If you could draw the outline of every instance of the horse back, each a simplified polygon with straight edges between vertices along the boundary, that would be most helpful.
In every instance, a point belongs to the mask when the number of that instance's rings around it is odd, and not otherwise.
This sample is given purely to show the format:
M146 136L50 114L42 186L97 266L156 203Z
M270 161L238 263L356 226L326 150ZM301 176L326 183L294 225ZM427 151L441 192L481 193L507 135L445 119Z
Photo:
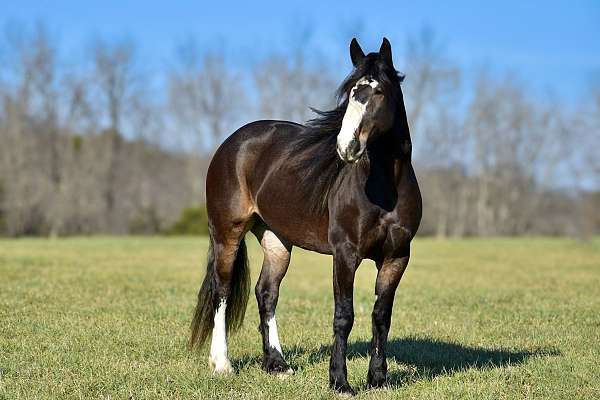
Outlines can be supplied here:
M292 167L293 163L293 152L289 147L296 135L301 135L305 126L288 121L262 120L245 125L227 138L217 150L210 164L207 175L207 208L210 224L215 220L230 219L232 224L241 223L253 218L260 218L270 229L297 246L310 250L330 254L328 239L328 216L315 213L311 206L304 201L308 188L298 184L299 180L298 171Z

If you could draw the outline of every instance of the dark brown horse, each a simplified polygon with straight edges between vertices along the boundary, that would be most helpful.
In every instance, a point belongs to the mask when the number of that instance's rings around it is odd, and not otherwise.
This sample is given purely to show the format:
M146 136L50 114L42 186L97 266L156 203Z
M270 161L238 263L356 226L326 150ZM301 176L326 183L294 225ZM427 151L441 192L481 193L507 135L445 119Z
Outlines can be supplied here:
M207 272L200 290L192 328L191 345L201 345L212 334L209 362L215 373L227 373L233 371L227 355L226 333L241 326L249 293L249 278L244 237L249 230L257 237L264 250L264 260L255 291L258 303L264 355L262 368L273 374L293 373L284 359L278 336L275 314L280 284L287 270L293 245L333 256L333 284L335 303L333 322L334 341L329 370L330 387L344 394L354 394L347 380L346 358L347 340L353 324L353 285L356 269L364 258L375 260L378 271L375 287L376 298L372 318L372 341L367 383L375 388L385 384L387 369L385 348L390 325L394 294L409 260L410 245L421 220L421 196L411 161L411 142L400 84L403 78L393 67L390 43L385 37L379 51L365 56L355 38L351 42L350 53L354 69L338 91L338 107L330 111L317 111L318 117L305 126L285 121L257 121L240 128L221 145L214 155L207 174L206 193L211 243Z

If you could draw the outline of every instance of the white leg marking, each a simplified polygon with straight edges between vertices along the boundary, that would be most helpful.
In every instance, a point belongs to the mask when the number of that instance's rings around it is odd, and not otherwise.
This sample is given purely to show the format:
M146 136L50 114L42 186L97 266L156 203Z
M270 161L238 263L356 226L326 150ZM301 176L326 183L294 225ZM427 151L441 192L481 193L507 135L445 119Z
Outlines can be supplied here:
M269 320L267 322L269 334L268 332L268 338L270 346L279 352L283 357L283 354L279 340L278 332L277 327L275 316L274 316ZM290 368L288 370L280 372L276 375L281 379L285 379L288 376L294 374L294 370Z
M283 355L279 339L276 321L275 316L274 316L269 320L267 321L268 329L268 338L270 346L277 350L279 353Z
M261 244L265 253L265 259L274 264L272 268L286 268L289 262L290 254L289 250L276 234L269 230L265 230L262 235ZM277 351L283 358L283 353L281 348L275 316L275 315L266 322L268 331L268 338L269 346ZM288 370L275 373L280 379L284 379L288 376L293 374L294 372L290 367ZM286 271L278 270L281 273Z
M209 364L213 369L213 373L229 373L234 371L227 356L226 321L226 300L222 299L218 307L214 317L214 325L212 333L212 338L210 351Z

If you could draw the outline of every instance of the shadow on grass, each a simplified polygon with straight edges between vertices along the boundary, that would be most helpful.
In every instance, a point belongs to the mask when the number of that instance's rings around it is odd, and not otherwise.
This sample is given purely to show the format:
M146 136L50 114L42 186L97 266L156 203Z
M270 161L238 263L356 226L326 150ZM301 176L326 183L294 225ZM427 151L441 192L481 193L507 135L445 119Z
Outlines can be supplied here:
M460 344L425 338L397 338L389 341L386 350L388 360L408 366L408 370L389 369L387 383L389 387L395 387L416 382L420 380L429 380L441 375L449 375L470 369L484 370L519 365L534 357L559 356L560 352L554 349L539 349L534 351L497 349L464 346ZM299 359L307 357L309 365L327 361L331 353L331 347L323 345L318 349L307 349L301 346L295 346L283 349L293 368L303 363ZM348 359L361 358L368 358L370 353L370 343L365 341L358 341L348 344ZM252 365L260 365L262 358L258 355L246 355L235 362L236 369Z
M531 357L557 356L561 353L554 349L539 349L534 351L497 349L464 346L460 344L435 340L427 338L403 338L390 340L386 349L388 360L413 367L407 371L391 370L388 375L388 385L397 386L422 380L430 380L440 375L449 375L469 369L483 370L524 364ZM370 343L363 341L351 343L348 348L348 358L363 357L368 357L370 352Z

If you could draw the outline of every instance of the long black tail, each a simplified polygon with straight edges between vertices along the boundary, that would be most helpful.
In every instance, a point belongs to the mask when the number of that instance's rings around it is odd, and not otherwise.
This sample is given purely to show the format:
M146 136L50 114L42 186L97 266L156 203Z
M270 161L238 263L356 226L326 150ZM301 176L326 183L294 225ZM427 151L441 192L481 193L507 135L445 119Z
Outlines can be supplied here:
M191 325L191 335L189 345L190 349L202 346L212 331L215 310L220 299L217 298L216 270L214 250L211 239L209 248L206 274L198 294L198 299L193 319ZM226 315L226 324L227 332L233 332L240 328L243 322L250 291L250 277L246 246L243 238L239 246L233 266L230 293L227 298Z

